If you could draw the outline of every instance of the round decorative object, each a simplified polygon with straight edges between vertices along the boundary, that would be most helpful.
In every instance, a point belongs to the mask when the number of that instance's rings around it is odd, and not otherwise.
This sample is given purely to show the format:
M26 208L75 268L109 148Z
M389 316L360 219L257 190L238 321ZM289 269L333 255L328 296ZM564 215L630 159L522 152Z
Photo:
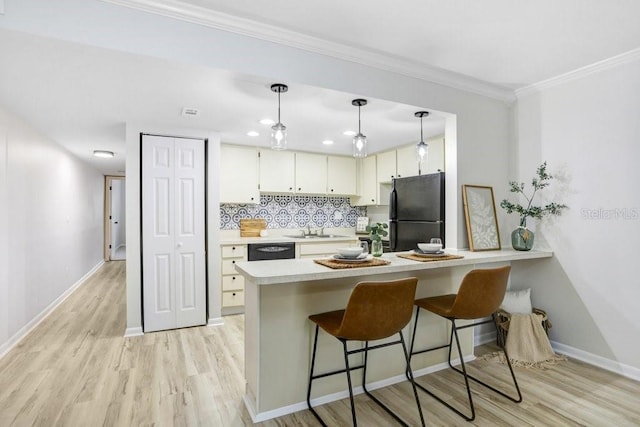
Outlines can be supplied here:
M525 227L519 227L513 231L511 235L512 246L515 250L524 251L528 251L532 249L534 242L534 233Z

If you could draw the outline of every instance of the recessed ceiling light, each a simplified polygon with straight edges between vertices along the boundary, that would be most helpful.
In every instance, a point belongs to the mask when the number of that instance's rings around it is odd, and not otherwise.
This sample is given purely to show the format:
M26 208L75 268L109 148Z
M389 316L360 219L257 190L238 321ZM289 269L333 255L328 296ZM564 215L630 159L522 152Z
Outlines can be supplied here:
M323 139L322 144L327 145L331 145L335 142L332 140L330 140L326 139L328 140L324 140Z
M247 135L252 137L256 137L260 135L258 132L254 131L251 131L247 132Z
M260 123L264 125L271 125L275 124L275 121L271 119L264 119L260 120Z
M107 158L111 158L114 157L114 153L112 151L102 150L94 150L93 153L95 157Z
M183 107L182 112L181 110L181 115L185 117L195 117L199 116L200 112L199 109L190 107Z
M344 131L343 134L347 136L355 136L356 134L356 132L351 130L346 130L348 131Z

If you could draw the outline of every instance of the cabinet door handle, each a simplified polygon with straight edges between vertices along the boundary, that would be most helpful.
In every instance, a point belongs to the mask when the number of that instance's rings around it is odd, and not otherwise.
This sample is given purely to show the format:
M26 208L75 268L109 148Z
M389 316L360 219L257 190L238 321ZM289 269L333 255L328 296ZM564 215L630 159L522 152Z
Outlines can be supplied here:
M334 189L329 190L332 192L334 192Z
M236 296L236 293L234 292L233 291L232 296Z
M234 260L233 259L232 264L235 264L236 261Z
M235 246L231 248L233 249L231 250L234 250L235 252L236 248Z
M234 276L232 276L232 280L236 280L236 277Z

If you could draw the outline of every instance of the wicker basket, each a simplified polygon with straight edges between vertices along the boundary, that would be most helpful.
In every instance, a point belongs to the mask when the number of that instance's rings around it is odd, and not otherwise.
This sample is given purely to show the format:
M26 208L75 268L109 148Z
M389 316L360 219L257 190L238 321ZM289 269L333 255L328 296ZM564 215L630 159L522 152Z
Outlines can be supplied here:
M511 318L511 314L503 310L498 310L496 313L497 331L497 335L496 337L498 346L503 347L506 342L509 327L509 323ZM543 328L548 335L548 331L552 326L545 311L537 308L533 308L532 310L534 314L540 315L543 318L541 319Z

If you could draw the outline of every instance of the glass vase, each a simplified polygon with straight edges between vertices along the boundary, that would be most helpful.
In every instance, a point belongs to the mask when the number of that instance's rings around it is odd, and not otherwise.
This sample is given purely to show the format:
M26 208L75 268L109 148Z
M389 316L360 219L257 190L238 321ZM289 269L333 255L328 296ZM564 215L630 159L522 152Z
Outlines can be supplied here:
M371 252L374 257L378 257L382 256L383 252L383 248L382 241L380 240L372 240L371 247Z
M524 251L528 251L532 249L534 241L534 233L526 228L526 226L520 226L512 232L511 237L512 246L515 250Z

